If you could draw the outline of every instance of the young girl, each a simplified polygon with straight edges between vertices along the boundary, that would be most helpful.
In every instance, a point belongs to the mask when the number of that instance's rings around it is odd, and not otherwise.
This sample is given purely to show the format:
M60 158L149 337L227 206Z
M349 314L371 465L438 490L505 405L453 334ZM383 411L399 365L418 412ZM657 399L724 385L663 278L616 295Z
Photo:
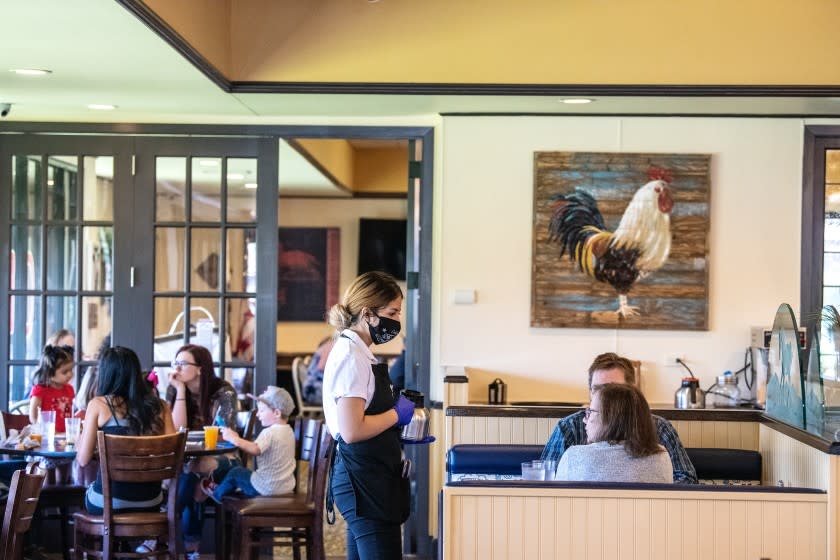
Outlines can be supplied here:
M242 467L235 467L229 470L220 484L213 485L209 478L203 479L201 489L217 503L221 503L222 497L234 493L238 488L246 497L278 495L290 493L294 490L295 450L295 439L293 431L288 424L288 418L295 406L292 398L286 390L275 386L269 386L263 394L255 398L258 408L258 417L264 428L255 441L251 442L240 437L234 429L222 428L221 434L224 440L229 442L251 455L257 456L258 465L255 471Z
M74 365L73 352L72 347L47 345L43 351L38 368L33 375L33 385L30 396L29 411L30 421L36 424L39 420L39 410L56 411L56 432L65 432L65 417L72 416L72 405L74 398L74 390L71 383Z

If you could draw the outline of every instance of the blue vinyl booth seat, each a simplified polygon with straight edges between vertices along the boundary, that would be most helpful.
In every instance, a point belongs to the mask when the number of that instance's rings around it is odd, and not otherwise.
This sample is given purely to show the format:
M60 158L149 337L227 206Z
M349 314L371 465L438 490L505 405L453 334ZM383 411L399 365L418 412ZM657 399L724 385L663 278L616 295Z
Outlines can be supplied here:
M447 453L446 468L448 482L456 482L464 480L515 480L521 478L521 462L538 459L544 446L536 445L492 444L460 444L452 447ZM761 457L758 451L735 449L698 448L686 448L701 483L731 485L757 485L761 483L762 467Z

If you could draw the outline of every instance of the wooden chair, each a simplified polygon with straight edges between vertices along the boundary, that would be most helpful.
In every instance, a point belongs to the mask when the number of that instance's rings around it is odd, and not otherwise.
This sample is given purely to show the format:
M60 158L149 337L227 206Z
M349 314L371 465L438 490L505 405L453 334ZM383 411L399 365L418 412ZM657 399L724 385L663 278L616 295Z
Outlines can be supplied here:
M36 525L46 521L58 520L60 529L59 535L61 548L64 560L70 560L70 536L68 532L71 526L70 509L83 509L86 486L69 482L70 474L67 470L71 466L67 464L45 472L46 482L41 492L35 517ZM19 431L31 423L27 414L14 414L2 411L3 427L3 438L7 436L9 430L14 429Z
M305 492L301 487L294 495L248 498L225 497L222 508L222 528L230 521L231 531L234 536L233 548L237 550L235 557L242 560L257 558L261 547L292 546L294 559L300 560L300 547L305 547L307 560L324 560L323 523L325 494L331 459L332 439L326 426L319 420L309 419L301 433L301 457L308 457L308 482ZM224 541L217 551L224 560L230 559L229 542Z
M256 429L257 409L247 411L237 412L237 429L242 437L247 440L253 441ZM252 457L244 451L240 449L239 452L241 462L243 466L250 468L252 461Z
M34 515L45 476L35 463L31 463L25 470L19 470L14 473L11 481L10 492L7 499L0 543L1 557L5 560L15 560L23 558L22 552L23 536L29 529Z
M295 393L294 396L297 408L297 414L301 416L323 417L323 407L319 405L306 404L303 398L302 388L308 375L307 370L309 357L297 357L293 359L292 368L292 379Z
M165 557L176 560L181 546L179 515L176 507L177 495L177 478L182 469L187 434L182 432L170 435L141 437L108 435L101 431L97 434L104 503L103 514L99 516L81 512L75 514L75 559L82 560L85 552L88 558L102 558L106 560L119 557ZM121 513L112 508L111 482L162 482L169 480L167 511ZM152 539L168 544L166 550L142 553L115 553L115 541L123 539ZM101 544L101 551L96 545Z

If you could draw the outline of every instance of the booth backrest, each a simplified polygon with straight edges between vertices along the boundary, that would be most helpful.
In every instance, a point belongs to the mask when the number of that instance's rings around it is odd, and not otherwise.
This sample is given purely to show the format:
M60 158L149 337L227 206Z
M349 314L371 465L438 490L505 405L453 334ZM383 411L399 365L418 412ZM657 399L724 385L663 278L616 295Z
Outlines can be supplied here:
M689 457L695 468L699 480L730 481L761 481L762 475L762 459L760 453L753 450L706 448L686 448Z
M500 480L521 478L521 462L539 459L543 446L537 445L488 444L460 444L452 447L447 454L446 468L448 482L469 479L495 479ZM701 482L723 484L760 484L762 471L761 455L756 451L735 449L697 448L686 448L688 455L694 465Z

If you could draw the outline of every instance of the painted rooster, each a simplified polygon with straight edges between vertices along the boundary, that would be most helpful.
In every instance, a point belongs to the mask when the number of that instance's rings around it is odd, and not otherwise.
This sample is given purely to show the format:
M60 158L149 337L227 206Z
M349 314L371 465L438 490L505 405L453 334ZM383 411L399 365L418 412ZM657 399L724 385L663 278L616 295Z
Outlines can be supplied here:
M560 196L552 206L553 213L549 226L549 241L558 243L562 246L560 257L567 253L570 259L578 264L579 269L592 278L610 285L618 292L619 306L615 313L623 317L638 315L638 308L627 304L627 294L637 280L658 269L665 263L669 254L671 242L670 225L670 213L674 205L669 186L672 177L665 169L653 167L648 170L649 182L637 190L624 213L615 232L606 231L604 221L595 199L589 192L577 188L574 193Z

